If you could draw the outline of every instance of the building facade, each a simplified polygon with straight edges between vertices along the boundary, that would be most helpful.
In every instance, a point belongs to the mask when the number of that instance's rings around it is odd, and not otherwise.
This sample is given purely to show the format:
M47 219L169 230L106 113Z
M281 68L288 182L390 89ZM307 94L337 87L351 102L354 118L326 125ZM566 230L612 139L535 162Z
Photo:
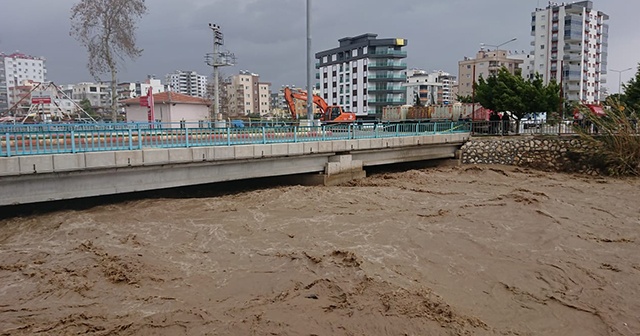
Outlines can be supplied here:
M592 0L564 4L551 3L545 8L540 8L532 13L531 30L533 41L534 71L540 74L544 80L545 84L553 80L561 83L565 100L590 104L596 104L602 101L602 85L606 83L608 46L608 15L594 9Z
M31 81L41 83L47 81L46 72L45 58L31 56L16 52L17 53L9 54L0 53L0 114L9 108L18 101L9 94L12 88L21 85L27 81Z
M230 116L241 116L256 115L265 116L269 114L271 110L271 84L266 82L261 82L258 74L253 73L246 71L242 71L237 75L231 76L230 80L226 83L227 86L226 90L228 98L228 110Z
M211 101L203 98L190 96L185 95L168 91L160 93L153 94L154 102L154 116L156 122L173 123L173 127L180 127L180 122L195 123L201 124L209 119L209 114ZM132 98L121 101L125 110L126 122L148 122L148 107L141 106L139 98Z
M119 83L117 87L118 96L118 100L138 97L142 96L146 96L150 87L151 87L154 94L158 93L165 92L165 85L162 84L161 80L149 76L146 81L142 82L127 82Z
M459 61L458 94L461 97L470 97L474 94L473 87L480 77L485 79L493 75L496 75L500 69L504 67L512 74L520 73L520 66L523 62L523 59L511 58L508 50L488 50L483 48L477 53L475 58L465 57L464 61Z
M177 71L166 76L166 80L169 90L189 96L204 98L208 96L207 87L207 76L201 75L194 71Z
M88 100L93 108L97 110L110 108L111 104L111 89L109 83L103 83L83 82L83 83L74 84L71 98L74 100L79 101L86 99Z
M380 118L382 111L382 107L390 105L402 105L406 103L406 89L403 85L406 81L406 73L407 65L403 60L408 55L403 49L408 43L407 39L397 38L377 39L377 34L364 34L354 37L346 37L339 40L339 47L319 52L315 55L317 62L317 78L319 82L316 86L324 100L330 105L340 105L345 111L354 112L359 118Z

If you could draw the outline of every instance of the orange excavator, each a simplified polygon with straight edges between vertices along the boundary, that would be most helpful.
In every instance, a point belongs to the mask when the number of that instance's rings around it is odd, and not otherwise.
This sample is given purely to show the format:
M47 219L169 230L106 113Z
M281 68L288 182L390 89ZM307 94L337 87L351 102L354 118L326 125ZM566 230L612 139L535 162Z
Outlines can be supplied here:
M344 112L340 106L329 106L324 99L317 95L313 95L313 103L322 111L318 119L324 122L356 122L356 117L355 113L348 112ZM308 98L307 92L299 89L294 92L289 87L285 87L284 92L284 97L294 120L298 119L296 111L294 99L298 99L306 102Z

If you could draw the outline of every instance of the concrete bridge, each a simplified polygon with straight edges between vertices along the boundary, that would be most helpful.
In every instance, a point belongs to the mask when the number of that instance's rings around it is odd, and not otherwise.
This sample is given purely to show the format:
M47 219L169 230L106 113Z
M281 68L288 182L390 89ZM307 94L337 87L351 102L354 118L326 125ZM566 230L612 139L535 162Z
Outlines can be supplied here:
M177 148L147 148L127 150L31 155L8 157L0 157L0 206L23 204L134 192L245 179L276 176L290 176L300 183L330 185L364 177L366 167L397 163L438 159L454 158L458 150L471 137L469 132L438 134L430 133L367 139L340 139L285 143L277 143Z

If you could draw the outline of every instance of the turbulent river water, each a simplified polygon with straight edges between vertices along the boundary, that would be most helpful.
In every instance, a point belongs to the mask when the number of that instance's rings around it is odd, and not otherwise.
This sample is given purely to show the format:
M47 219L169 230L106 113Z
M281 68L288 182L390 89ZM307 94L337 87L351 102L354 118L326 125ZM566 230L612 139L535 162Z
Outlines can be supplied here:
M27 215L14 215L0 220L0 335L323 335L640 335L640 207L640 181L549 173L510 167L461 166L380 173L346 185L330 187L275 186L224 193L165 195Z

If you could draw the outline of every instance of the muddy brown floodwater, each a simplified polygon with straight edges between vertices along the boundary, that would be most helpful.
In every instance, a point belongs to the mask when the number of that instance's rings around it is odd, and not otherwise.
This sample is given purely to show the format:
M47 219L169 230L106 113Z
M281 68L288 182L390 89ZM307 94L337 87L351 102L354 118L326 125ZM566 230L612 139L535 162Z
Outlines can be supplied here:
M69 210L0 220L0 335L405 335L640 335L640 179L613 179L538 172L511 167L462 166L378 174L348 185L333 187L290 186L240 192L216 197L146 199L99 206L79 211Z

